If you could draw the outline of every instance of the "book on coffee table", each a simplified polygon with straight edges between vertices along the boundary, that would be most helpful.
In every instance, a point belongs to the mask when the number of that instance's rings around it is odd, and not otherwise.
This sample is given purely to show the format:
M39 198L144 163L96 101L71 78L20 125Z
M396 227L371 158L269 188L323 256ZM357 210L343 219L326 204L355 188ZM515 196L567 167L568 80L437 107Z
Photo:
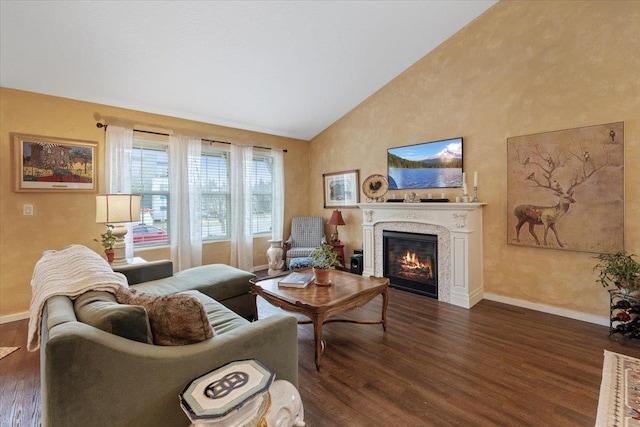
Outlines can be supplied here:
M307 274L294 272L285 277L278 282L278 286L287 287L304 288L314 280L313 274Z

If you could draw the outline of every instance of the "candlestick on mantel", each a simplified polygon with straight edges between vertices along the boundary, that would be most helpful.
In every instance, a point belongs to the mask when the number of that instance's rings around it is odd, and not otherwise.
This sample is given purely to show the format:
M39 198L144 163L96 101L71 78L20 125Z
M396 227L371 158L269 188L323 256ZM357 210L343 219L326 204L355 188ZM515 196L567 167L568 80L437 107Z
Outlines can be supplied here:
M475 203L479 202L477 195L478 186L477 181L477 176L478 178L477 171L474 171L473 188L473 197L471 201Z

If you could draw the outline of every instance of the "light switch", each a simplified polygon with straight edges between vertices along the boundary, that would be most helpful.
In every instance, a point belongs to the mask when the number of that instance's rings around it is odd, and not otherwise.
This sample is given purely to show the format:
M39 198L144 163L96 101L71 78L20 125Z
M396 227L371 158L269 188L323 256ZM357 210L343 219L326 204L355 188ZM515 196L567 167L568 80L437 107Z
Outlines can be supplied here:
M31 204L24 204L23 207L23 215L26 216L32 216L33 214L33 205Z

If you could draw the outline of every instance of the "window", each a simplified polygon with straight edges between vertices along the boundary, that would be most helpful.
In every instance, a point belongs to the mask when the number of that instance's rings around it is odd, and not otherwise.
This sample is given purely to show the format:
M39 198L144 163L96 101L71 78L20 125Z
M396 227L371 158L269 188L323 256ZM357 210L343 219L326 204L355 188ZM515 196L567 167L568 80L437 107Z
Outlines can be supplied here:
M229 179L229 152L203 147L201 159L202 211L202 240L217 240L229 238L230 222L230 205L231 203Z
M142 211L140 224L145 226L134 227L133 234L134 246L141 247L168 244L169 218L171 214L169 207L169 167L168 144L165 142L135 137L132 152L132 192L142 196L141 205ZM202 212L202 241L222 240L230 238L231 221L230 154L229 150L203 145L201 158ZM257 235L270 233L272 224L273 178L273 158L265 153L254 152L252 164L252 234Z
M203 191L202 196L202 226L203 240L229 239L230 223L231 200L230 185L230 170L229 151L207 147L203 147L201 170ZM270 233L272 225L273 171L273 157L264 154L254 153L252 164L252 231L254 235Z
M169 242L168 235L169 169L167 144L135 138L132 153L132 170L131 174L132 186L132 192L142 196L141 205L142 210L140 224L147 225L154 227L133 227L133 239L135 247L167 244Z
M271 232L272 224L273 178L273 158L265 155L254 153L252 167L253 165L252 200L252 230L253 234L263 234Z

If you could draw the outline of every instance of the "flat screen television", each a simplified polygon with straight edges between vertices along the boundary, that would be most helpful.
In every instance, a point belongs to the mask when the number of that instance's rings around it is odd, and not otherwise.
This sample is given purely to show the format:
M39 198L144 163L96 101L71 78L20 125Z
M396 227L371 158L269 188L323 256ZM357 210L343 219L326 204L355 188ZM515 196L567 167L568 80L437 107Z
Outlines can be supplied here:
M440 141L429 142L393 148L388 149L387 159L389 188L390 190L438 188L462 188L463 156L463 138L459 137Z

